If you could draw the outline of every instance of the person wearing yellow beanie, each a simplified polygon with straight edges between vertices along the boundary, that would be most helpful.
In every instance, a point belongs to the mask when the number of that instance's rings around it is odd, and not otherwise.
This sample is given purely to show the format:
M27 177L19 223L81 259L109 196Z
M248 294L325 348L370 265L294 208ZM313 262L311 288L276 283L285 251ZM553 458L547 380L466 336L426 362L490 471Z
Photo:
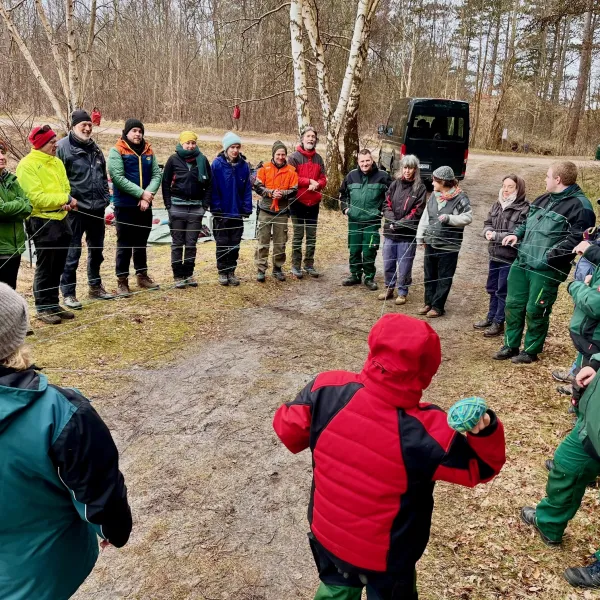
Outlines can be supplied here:
M197 143L198 138L197 134L192 131L184 131L180 134L179 139L179 143L182 144L182 145L192 141Z

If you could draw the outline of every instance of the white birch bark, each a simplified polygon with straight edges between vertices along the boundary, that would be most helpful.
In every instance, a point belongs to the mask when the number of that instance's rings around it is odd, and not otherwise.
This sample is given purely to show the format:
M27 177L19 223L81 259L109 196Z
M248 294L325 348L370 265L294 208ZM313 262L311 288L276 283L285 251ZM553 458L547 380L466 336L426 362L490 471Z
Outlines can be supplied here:
M11 16L2 0L0 0L0 14L15 43L19 49L32 72L51 104L56 117L66 129L67 121L64 108L43 76L34 59L17 29Z
M95 31L97 15L97 0L92 0L90 12L90 20L87 39L86 46L83 58L83 62L80 86L80 94L77 103L79 107L83 106L85 94L87 89L88 79L90 75L90 64L91 54L95 37Z
M67 54L68 72L69 94L69 111L79 108L78 103L80 96L80 80L77 62L78 49L77 39L73 17L74 5L74 0L65 0L65 16L67 35Z
M291 0L290 9L290 26L291 42L294 76L294 85L296 109L299 130L310 124L310 115L308 103L308 97L306 68L302 30L302 8L303 0Z

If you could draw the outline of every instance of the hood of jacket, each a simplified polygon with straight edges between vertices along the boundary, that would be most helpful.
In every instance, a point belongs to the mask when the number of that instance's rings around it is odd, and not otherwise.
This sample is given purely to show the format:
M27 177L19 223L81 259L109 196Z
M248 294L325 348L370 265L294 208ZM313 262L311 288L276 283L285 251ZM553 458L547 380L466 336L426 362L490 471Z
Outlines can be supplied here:
M423 321L401 314L386 314L373 327L368 337L369 354L360 375L360 379L367 389L372 390L384 401L396 407L407 409L416 407L421 399L423 390L428 387L441 362L441 347L439 337L433 328Z
M153 153L152 150L151 144L144 139L144 148L141 154L137 154L127 141L120 137L115 144L115 147L121 155L134 154L140 156Z
M0 434L8 427L15 416L39 399L45 392L48 384L45 376L38 373L32 369L22 371L18 371L0 366Z
M316 148L309 150L305 149L300 143L296 148L297 151L308 158L311 158L315 156L316 152Z

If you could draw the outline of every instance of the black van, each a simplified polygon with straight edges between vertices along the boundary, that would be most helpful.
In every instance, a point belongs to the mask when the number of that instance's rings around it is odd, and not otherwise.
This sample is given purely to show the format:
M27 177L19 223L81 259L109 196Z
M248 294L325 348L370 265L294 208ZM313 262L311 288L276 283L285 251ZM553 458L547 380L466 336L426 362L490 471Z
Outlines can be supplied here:
M422 179L431 181L432 172L441 165L451 166L459 181L465 178L468 155L469 127L469 106L468 102L441 99L421 98L403 98L393 105L387 124L379 126L378 130L380 142L378 165L391 173L398 169L403 156L414 153L419 159Z

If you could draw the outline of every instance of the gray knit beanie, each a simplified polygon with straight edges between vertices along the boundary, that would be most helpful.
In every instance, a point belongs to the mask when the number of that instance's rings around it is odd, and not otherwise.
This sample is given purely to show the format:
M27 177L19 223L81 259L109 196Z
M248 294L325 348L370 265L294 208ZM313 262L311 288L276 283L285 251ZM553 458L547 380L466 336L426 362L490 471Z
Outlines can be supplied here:
M432 175L436 178L442 180L447 181L451 181L455 179L455 175L451 167L447 166L442 166L434 170Z
M0 282L0 360L5 359L16 351L23 343L25 339L28 327L28 307L26 301L9 286Z

